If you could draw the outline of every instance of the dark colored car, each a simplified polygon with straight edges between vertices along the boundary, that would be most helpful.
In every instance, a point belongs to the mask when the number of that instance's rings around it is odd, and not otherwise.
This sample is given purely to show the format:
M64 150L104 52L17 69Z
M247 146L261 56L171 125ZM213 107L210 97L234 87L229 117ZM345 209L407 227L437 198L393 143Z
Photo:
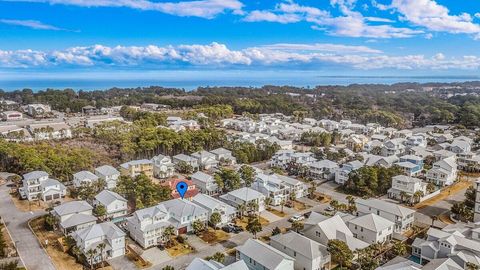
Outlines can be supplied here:
M237 234L243 231L243 228L237 225L232 224L228 224L224 226L223 225L222 230L228 233L233 233Z

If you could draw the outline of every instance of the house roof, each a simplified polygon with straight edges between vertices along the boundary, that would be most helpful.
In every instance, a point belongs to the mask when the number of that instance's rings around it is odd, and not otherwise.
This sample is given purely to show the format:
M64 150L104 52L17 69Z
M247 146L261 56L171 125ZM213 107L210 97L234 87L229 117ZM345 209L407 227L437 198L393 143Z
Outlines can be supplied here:
M133 215L137 220L141 222L143 220L149 218L155 217L159 217L162 219L168 216L169 215L167 210L164 205L161 204L147 208L141 209L136 211Z
M146 164L152 164L152 161L147 159L142 159L140 160L134 160L121 164L120 166L126 169L128 169L130 165L131 166Z
M213 210L221 208L225 208L226 212L226 214L232 214L236 212L235 208L225 203L210 196L203 194L199 193L192 198L192 202L208 210Z
M404 182L412 183L416 183L420 182L421 184L422 180L421 179L413 177L411 177L403 175L399 175L392 177L392 180L396 180Z
M370 213L350 220L349 223L351 223L367 229L371 231L378 232L382 231L386 229L394 226L394 223L384 218L372 213Z
M215 155L207 151L203 150L201 151L195 152L190 155L193 157L200 158L204 159L202 158L215 158Z
M416 166L417 168L417 165L408 161L404 161L406 162L398 162L394 164L400 167L411 169L415 168Z
M47 172L43 171L33 171L23 175L23 179L28 180L37 179L42 177L49 176L49 174Z
M69 228L80 225L93 222L97 220L97 218L92 215L82 214L73 214L72 216L60 223L61 227L65 228Z
M207 183L214 180L213 176L205 173L201 171L198 171L191 175L191 178L197 180L201 182Z
M84 201L69 201L71 202L67 202L55 207L54 208L53 210L57 215L62 216L70 214L82 212L94 209L91 205Z
M271 242L276 242L293 250L309 259L314 259L328 255L327 247L302 235L297 233L293 231L291 231L285 234L279 234L271 237Z
M426 265L421 269L425 270L459 270L464 268L462 267L461 267L451 259L449 258L444 258L440 259L434 259L432 260Z
M182 217L190 216L195 217L207 213L207 211L203 208L187 200L179 199L174 199L172 200L171 200L160 203L160 205L163 205L170 215L172 217L177 220L181 220Z
M112 191L108 190L104 190L95 196L95 199L103 205L107 206L114 202L118 200L123 202L127 202L127 200L120 195Z
M92 180L97 180L99 177L89 171L81 171L74 174L72 175L76 178L80 180L87 180L85 179Z
M210 152L217 155L230 155L231 153L232 152L224 148L218 148L216 149L215 149L211 151Z
M243 254L259 263L268 269L275 269L285 260L294 261L294 258L291 257L262 242L258 240L248 239L244 245L237 247L237 251L241 252Z
M121 174L120 173L117 169L112 166L108 165L102 165L104 166L97 167L95 170L95 172L97 172L105 176L117 175Z
M238 261L227 266L225 266L222 264L218 262L212 260L208 261L205 260L200 258L195 258L189 265L185 270L248 270L247 266L243 260Z
M376 209L399 216L404 217L409 215L415 213L415 211L397 204L392 203L384 201L377 199L357 199L355 203L363 205Z
M335 162L328 160L324 159L326 160L321 160L310 164L311 167L320 168L322 168L333 169L338 167L338 164Z
M124 237L126 234L112 222L103 222L105 223L96 224L90 227L76 231L74 234L85 242L94 239L100 238L104 236L108 239L115 239L120 237Z
M45 181L41 183L41 187L44 188L52 187L55 186L59 186L60 191L61 190L65 190L66 188L62 183L57 180L49 178Z
M183 161L189 162L192 161L196 161L196 159L190 156L183 154L179 154L177 155L176 155L172 158L177 159Z
M261 193L253 189L246 187L245 187L229 192L228 194L232 196L236 197L244 201L249 201L263 197L265 196Z
M422 269L422 265L416 263L408 259L403 257L398 256L379 267L375 269L378 270L418 270Z

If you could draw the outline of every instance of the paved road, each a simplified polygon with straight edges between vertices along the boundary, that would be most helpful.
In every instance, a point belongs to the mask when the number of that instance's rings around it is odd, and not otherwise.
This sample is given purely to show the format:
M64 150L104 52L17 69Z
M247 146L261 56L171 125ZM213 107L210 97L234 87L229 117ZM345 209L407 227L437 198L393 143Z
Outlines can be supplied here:
M0 185L0 215L3 219L10 233L13 240L16 244L19 255L25 266L29 270L54 270L56 269L52 263L44 249L43 249L34 235L30 230L27 223L30 219L44 214L44 211L30 212L22 212L17 209L13 203L9 194L9 188L5 185Z

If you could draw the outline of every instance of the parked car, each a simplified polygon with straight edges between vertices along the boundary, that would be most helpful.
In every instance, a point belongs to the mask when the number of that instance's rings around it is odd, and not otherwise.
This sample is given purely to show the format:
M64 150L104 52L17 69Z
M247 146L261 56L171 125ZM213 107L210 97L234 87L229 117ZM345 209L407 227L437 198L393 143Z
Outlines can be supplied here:
M222 230L228 233L233 233L237 234L243 231L243 228L240 226L233 224L228 224L224 226L223 225Z
M302 215L295 215L293 216L287 221L292 222L297 222L305 219L306 218Z
M325 209L325 211L330 212L336 211L335 210L333 207L329 206Z

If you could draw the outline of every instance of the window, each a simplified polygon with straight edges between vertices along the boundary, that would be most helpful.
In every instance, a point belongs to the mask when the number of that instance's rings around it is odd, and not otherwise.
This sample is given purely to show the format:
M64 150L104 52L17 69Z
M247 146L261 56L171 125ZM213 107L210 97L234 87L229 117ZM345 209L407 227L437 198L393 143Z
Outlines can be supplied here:
M294 251L294 257L296 257L296 251Z

